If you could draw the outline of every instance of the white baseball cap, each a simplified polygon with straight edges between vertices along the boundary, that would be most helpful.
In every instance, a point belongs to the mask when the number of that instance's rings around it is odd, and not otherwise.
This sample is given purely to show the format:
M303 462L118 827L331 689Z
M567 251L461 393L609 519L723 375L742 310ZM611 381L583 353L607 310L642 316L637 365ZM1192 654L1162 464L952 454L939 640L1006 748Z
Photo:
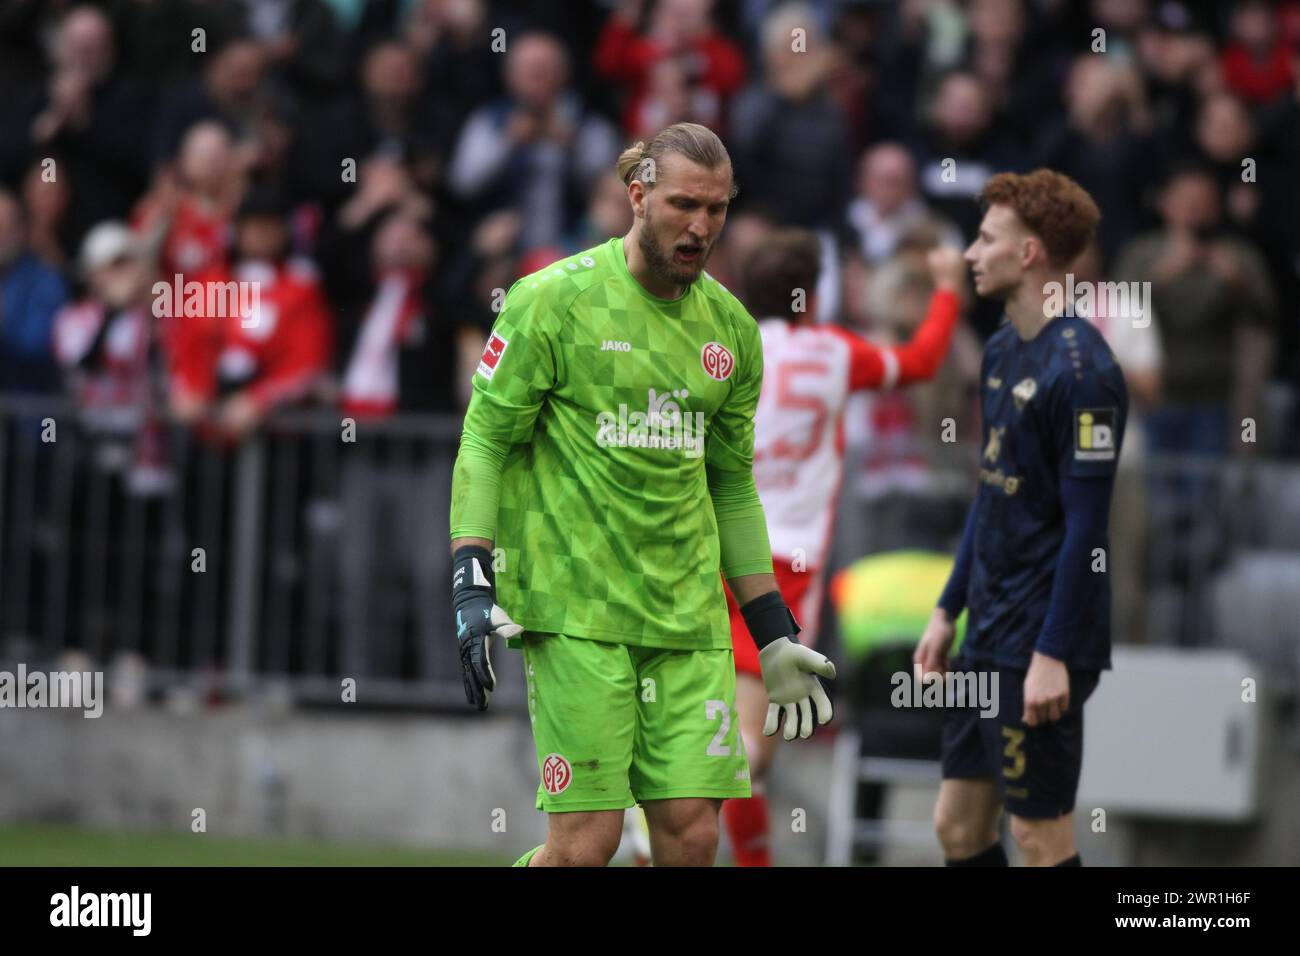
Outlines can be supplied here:
M84 238L80 250L79 264L83 273L89 273L106 265L124 256L137 257L143 253L143 246L138 236L126 225L119 221L104 221L93 227Z

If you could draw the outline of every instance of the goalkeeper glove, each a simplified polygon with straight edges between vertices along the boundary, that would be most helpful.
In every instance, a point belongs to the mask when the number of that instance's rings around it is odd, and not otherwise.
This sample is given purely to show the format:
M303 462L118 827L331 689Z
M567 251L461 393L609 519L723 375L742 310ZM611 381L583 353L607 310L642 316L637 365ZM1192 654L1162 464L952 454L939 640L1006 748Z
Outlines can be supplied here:
M772 591L747 603L741 610L751 635L760 649L759 658L763 681L768 694L769 706L763 732L767 737L775 734L784 714L784 739L809 738L819 724L826 724L832 719L832 704L816 675L834 680L836 668L828 658L790 639L801 630L778 591Z
M453 606L455 614L466 701L478 711L486 710L496 682L490 659L492 641L497 636L512 637L522 632L523 628L512 621L503 609L496 604L491 553L481 546L468 545L456 549L453 558Z

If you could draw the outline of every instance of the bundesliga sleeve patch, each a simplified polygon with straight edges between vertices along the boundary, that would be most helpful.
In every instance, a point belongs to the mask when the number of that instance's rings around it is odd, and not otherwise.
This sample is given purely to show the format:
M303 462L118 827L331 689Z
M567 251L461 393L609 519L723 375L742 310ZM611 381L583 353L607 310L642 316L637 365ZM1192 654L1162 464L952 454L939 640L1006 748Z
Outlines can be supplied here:
M1074 459L1081 461L1103 461L1114 460L1116 456L1115 432L1117 408L1111 407L1096 409L1080 409L1075 412L1075 444Z
M490 380L493 376L509 342L494 331L490 334L476 371L486 379Z

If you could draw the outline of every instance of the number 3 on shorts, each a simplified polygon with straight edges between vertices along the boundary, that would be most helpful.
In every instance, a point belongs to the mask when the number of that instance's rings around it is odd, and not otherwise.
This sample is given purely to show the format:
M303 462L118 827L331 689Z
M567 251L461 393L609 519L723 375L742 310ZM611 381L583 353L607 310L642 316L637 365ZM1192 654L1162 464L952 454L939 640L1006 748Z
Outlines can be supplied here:
M1002 735L1008 739L1003 752L1004 757L1009 758L1014 762L1011 766L1003 765L1003 777L1008 780L1015 780L1021 777L1025 771L1026 755L1023 750L1023 746L1026 736L1025 730L1009 727L1001 727Z
M730 707L722 700L706 700L705 705L705 718L711 722L721 716L721 725L706 749L706 756L731 756L730 749L724 742L729 731L731 719Z

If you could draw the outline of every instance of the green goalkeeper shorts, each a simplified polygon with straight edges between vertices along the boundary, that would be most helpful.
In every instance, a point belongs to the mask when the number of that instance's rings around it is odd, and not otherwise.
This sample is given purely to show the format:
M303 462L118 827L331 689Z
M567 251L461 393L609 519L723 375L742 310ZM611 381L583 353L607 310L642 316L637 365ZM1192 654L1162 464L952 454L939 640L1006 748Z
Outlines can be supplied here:
M536 807L549 813L625 809L643 801L689 797L730 798L751 796L749 774L735 707L735 667L731 648L682 651L617 644L555 634L526 633L522 638L530 715L541 777Z

